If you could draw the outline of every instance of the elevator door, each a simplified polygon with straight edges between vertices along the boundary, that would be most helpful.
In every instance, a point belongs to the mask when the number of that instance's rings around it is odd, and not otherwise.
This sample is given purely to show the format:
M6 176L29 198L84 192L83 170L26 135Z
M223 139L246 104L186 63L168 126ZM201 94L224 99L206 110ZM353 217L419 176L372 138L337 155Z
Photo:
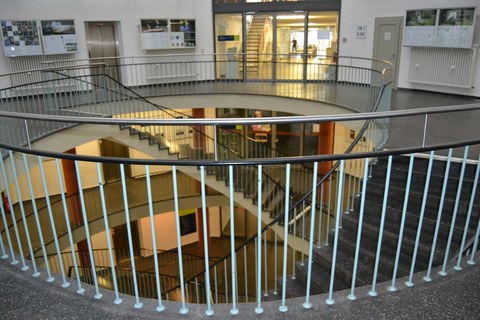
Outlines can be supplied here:
M116 80L120 79L120 75L117 66L117 59L112 57L118 56L117 51L118 41L115 32L115 26L114 22L87 22L87 44L90 58L95 60L90 61L93 63L105 63L109 68L97 67L92 67L92 74L98 75L106 72L111 77ZM94 79L94 83L98 85L105 85L107 82L104 77L96 76Z

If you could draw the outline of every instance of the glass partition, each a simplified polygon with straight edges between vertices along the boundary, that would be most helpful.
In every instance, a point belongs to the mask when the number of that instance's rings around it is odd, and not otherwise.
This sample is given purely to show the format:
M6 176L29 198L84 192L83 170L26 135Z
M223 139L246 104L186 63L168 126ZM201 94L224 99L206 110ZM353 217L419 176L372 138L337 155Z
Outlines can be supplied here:
M217 14L215 17L215 45L216 53L219 55L217 59L216 75L217 79L230 79L232 80L243 79L242 64L243 39L242 22L242 14Z

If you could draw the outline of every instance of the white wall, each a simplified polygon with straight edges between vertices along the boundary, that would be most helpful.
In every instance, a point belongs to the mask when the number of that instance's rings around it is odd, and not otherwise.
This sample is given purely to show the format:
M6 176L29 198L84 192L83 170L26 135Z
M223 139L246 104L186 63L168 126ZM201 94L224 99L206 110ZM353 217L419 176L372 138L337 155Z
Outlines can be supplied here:
M473 7L478 6L477 11L477 25L474 37L474 42L480 44L480 29L478 15L480 15L480 3L476 0L423 0L425 1L411 0L342 0L342 5L340 29L339 42L339 53L342 55L372 58L375 22L375 17L388 17L405 16L406 10L417 9L451 7ZM480 96L480 61L480 57L477 56L474 85L474 89L461 89L414 84L408 83L408 71L410 60L410 48L402 46L400 56L399 75L398 88L408 88L474 96ZM367 39L355 39L355 27L358 25L367 25ZM346 41L342 41L345 37Z
M141 49L139 25L142 18L183 18L196 19L196 28L197 44L196 53L213 53L213 28L211 0L115 0L61 0L44 0L40 1L26 0L1 0L0 19L22 20L63 19L75 19L75 24L80 53L75 54L76 58L88 58L85 27L85 21L120 21L118 32L120 56L134 56L145 55L145 51ZM7 58L0 52L0 75L9 71ZM180 49L178 50L168 50L164 53L191 53L193 49Z
M174 210L173 211L157 214L154 217L156 242L158 250L170 250L178 247L177 244L176 220ZM152 236L150 221L150 217L139 219L139 226L138 224L140 243L140 248L153 250ZM210 207L209 210L210 234L211 237L220 237L220 230L219 207ZM198 240L198 233L194 232L181 237L182 246L199 241ZM198 220L197 222L197 231L198 229Z

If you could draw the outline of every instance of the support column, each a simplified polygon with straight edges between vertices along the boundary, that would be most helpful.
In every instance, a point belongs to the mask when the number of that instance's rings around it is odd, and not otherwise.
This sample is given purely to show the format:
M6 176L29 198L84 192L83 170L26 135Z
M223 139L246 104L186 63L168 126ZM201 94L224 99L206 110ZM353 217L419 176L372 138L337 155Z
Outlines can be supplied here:
M320 128L318 138L318 147L317 151L319 155L324 155L333 154L334 142L334 134L335 124L332 122L324 122L320 124ZM323 177L332 167L332 161L326 161L324 162L320 162L318 168L318 173ZM328 201L329 182L324 182L324 200Z
M78 184L74 161L66 159L62 159L63 174L65 183L65 187L67 206L69 214L70 222L72 227L76 225L80 225L84 223L80 204ZM91 264L90 259L88 253L88 245L86 240L82 240L76 243L77 249L83 253L79 253L80 261L80 266L90 266ZM70 149L64 153L72 154L76 154L75 149ZM76 248L70 248L73 250Z
M194 154L196 158L198 157L202 159L206 158L204 152L206 151L205 148L205 127L203 126L194 126L193 129L194 129L193 136L194 141L193 142ZM193 108L192 111L192 117L195 118L205 118L205 112L204 108Z

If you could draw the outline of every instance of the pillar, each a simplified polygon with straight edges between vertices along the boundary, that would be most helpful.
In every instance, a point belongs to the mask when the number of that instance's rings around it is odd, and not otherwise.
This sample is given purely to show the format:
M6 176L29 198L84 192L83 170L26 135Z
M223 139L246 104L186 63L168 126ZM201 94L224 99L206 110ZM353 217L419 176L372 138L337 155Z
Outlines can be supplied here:
M74 161L67 159L62 159L63 174L65 183L65 187L67 206L71 225L80 225L84 223L80 204L78 184ZM82 240L77 243L77 247L78 251L83 251L83 253L79 254L80 260L80 265L85 266L90 266L91 264L88 253L88 244L86 240ZM72 154L76 154L75 149L70 149L64 153ZM73 250L75 248L70 248Z

